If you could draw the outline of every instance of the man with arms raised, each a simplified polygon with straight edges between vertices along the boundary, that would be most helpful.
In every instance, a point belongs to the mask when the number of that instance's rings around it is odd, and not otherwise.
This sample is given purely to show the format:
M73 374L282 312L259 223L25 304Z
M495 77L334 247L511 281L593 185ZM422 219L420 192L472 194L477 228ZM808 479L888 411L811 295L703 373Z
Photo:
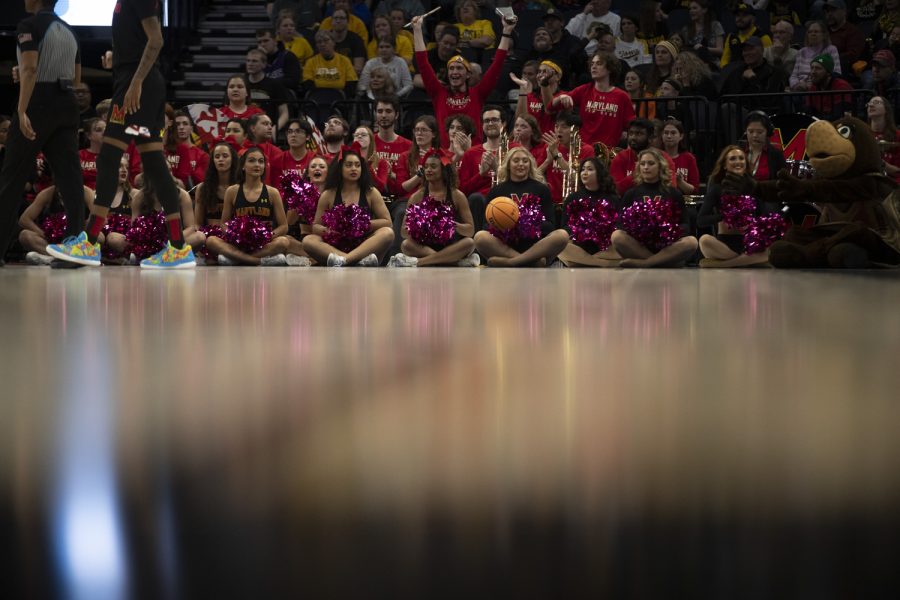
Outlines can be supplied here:
M428 60L422 29L423 25L423 16L417 16L412 19L414 35L415 63L420 73L427 92L431 98L438 123L443 123L451 114L462 113L470 117L476 125L476 134L480 139L481 123L481 110L486 99L497 85L510 45L516 21L504 18L501 39L491 65L478 84L470 88L468 80L471 67L466 59L458 55L449 59L447 68L448 85L443 85L437 78ZM441 146L446 148L449 144L449 139L445 130L440 128Z

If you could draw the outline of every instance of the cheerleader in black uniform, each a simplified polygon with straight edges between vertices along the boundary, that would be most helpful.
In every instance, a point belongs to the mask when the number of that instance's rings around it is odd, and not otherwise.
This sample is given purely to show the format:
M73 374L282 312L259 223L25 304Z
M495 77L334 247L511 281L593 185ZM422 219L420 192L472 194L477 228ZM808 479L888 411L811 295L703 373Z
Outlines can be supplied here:
M128 157L123 156L120 162L120 167L118 177L118 187L110 207L109 215L125 215L129 220L133 220L132 206L138 191L132 188L129 182L130 166ZM101 236L101 246L108 247L112 250L125 248L127 244L124 234L116 232L109 232L105 237ZM109 263L121 264L123 259L113 259Z
M423 166L424 188L417 191L410 197L409 206L416 205L426 197L431 196L440 201L453 207L455 226L454 236L448 244L443 246L423 245L410 238L407 228L406 216L404 216L401 232L404 239L401 245L402 253L392 257L389 266L476 266L480 263L480 257L474 252L475 245L472 237L474 233L474 223L466 196L457 188L455 169L450 159L443 156L441 151L432 149L426 155Z
M225 196L227 189L237 181L238 163L237 153L229 143L221 141L215 144L211 150L209 163L203 181L197 187L195 191L194 216L198 227L221 224Z
M700 266L717 268L740 267L766 264L768 260L768 250L750 255L746 254L743 243L743 232L729 227L723 220L720 210L720 204L722 193L722 181L728 173L743 177L751 177L748 157L739 146L731 145L723 149L712 171L703 203L697 218L698 227L706 228L717 227L717 235L703 235L698 242L704 258L700 261ZM756 215L767 211L757 202Z
M521 146L510 149L499 169L498 184L489 191L486 202L498 197L508 197L516 201L526 194L537 196L541 201L541 208L545 218L540 229L540 237L536 240L522 240L511 245L496 237L488 231L479 231L475 236L475 242L478 252L486 258L489 266L506 267L546 266L561 252L565 249L569 241L568 233L564 230L555 228L555 209L549 189L544 180L530 151Z
M278 266L308 266L309 262L302 255L302 244L286 235L288 228L286 215L281 196L277 189L264 183L267 164L264 153L260 148L253 146L244 152L239 161L237 184L229 186L225 193L221 218L223 229L227 229L229 221L234 217L243 216L252 216L261 220L270 220L272 225L272 240L259 250L251 254L243 251L216 236L210 236L206 241L208 249L219 256L219 263L223 265Z
M636 167L634 173L635 186L626 191L621 201L619 213L621 218L623 211L632 204L656 198L669 198L680 208L682 232L686 231L689 224L682 193L670 186L671 175L667 161L663 157L660 151L654 148L648 148L638 154ZM612 233L612 244L616 252L623 257L620 267L673 267L680 266L696 252L698 245L697 239L693 236L684 235L672 244L656 252L646 247L624 230L618 229Z
M303 246L308 255L321 264L326 264L331 267L354 266L378 266L394 240L390 215L380 192L374 187L369 169L364 158L355 150L345 150L341 156L332 161L326 179L325 188L320 197L313 226L313 233L304 238ZM349 252L344 252L324 241L323 235L328 231L322 220L323 214L339 203L356 204L370 213L371 219L368 232L359 244Z
M59 213L66 213L56 185L51 185L40 192L20 216L18 223L21 228L18 238L20 243L26 252L26 260L29 264L40 265L49 265L54 259L47 254L46 249L49 242L46 232L40 227L46 217ZM84 202L88 213L93 203L94 193L89 187L83 185Z
M184 189L176 186L178 194L178 205L182 228L182 235L186 244L199 248L205 243L206 236L198 230L194 218L192 202L190 196ZM149 179L143 177L143 187L134 193L128 192L130 200L132 221L141 216L147 216L163 210L156 191L152 186ZM112 232L104 242L114 251L121 254L126 254L129 250L129 243L124 235ZM121 205L125 202L123 178L127 184L127 169L124 175L120 167L119 179L120 183L117 192L114 196L114 201L118 200L121 193L123 199L120 203L118 213L125 209ZM110 207L110 213L115 211ZM103 243L102 237L99 242Z
M581 163L579 169L579 180L578 189L567 197L564 202L564 220L563 225L572 235L568 224L569 218L568 211L571 204L575 199L586 198L597 201L606 199L613 208L619 206L620 199L616 193L616 188L607 168L600 159L593 157L587 157ZM595 242L589 241L576 243L571 241L559 256L560 260L570 267L615 267L619 265L621 257L611 246L605 250L601 250Z

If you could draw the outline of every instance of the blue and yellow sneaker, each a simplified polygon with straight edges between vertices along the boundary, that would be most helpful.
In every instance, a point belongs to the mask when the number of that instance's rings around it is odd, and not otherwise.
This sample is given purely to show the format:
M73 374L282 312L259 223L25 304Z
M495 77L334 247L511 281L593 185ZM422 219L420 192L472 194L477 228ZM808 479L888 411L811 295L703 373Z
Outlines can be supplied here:
M99 243L91 244L88 240L86 232L82 232L77 236L71 236L62 241L60 244L47 245L47 253L51 256L61 260L86 266L101 266L101 247Z
M150 269L181 269L194 268L196 264L195 258L190 245L186 244L180 249L173 247L168 241L165 247L152 256L141 261L140 264L141 268Z

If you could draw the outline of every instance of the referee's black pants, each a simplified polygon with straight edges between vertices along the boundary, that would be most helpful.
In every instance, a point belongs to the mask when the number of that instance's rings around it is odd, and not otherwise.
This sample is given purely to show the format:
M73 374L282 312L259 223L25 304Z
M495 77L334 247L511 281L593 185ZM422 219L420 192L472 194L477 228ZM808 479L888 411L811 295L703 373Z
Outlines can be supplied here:
M85 211L82 173L79 158L78 141L79 111L72 91L65 91L56 83L36 83L27 113L37 137L32 141L24 137L20 128L18 115L13 116L7 140L6 153L0 173L0 260L4 255L17 231L19 210L23 200L25 186L30 176L34 173L37 153L42 151L51 168L54 182L61 197L67 217L67 235L76 235L84 229Z

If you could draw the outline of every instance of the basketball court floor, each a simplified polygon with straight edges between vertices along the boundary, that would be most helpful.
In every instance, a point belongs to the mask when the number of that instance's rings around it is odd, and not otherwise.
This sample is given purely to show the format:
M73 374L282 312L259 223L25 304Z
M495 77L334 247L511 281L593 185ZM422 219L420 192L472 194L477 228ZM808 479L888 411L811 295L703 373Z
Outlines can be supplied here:
M900 544L900 276L892 272L786 272L771 270L589 270L200 268L190 272L162 273L111 267L75 271L9 266L0 270L0 535L9 557L0 573L19 597L117 598L276 597L560 598L593 597L897 597Z

